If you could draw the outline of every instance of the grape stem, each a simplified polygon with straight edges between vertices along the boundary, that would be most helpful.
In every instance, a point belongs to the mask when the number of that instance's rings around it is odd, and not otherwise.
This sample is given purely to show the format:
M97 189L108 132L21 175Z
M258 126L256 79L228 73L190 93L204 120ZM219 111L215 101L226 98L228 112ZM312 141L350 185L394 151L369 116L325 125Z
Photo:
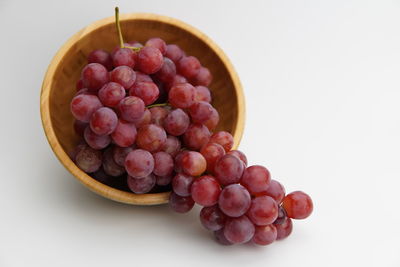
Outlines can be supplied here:
M120 25L119 16L119 8L117 7L115 7L115 19L117 31L119 38L121 48L125 47L124 46L124 43L121 29Z
M125 46L124 44L124 48L128 48L131 49L136 52L140 51L141 48L139 47Z
M159 107L164 106L168 106L171 104L167 103L161 103L159 104L155 104L147 106L147 108Z

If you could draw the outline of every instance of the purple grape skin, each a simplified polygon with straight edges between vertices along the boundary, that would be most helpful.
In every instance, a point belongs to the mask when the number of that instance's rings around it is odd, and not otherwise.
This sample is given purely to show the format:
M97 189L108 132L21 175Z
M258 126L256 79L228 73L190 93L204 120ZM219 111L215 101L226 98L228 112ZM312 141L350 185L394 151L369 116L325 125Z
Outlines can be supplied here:
M211 118L213 111L213 107L208 102L202 101L196 101L189 109L189 113L191 117L193 122L198 123L203 123Z
M143 100L144 104L147 106L152 104L156 101L159 96L160 92L158 87L157 86L154 82L138 82L140 83L136 83L130 88L129 95L138 97Z
M113 107L117 106L120 101L125 97L126 93L125 89L119 84L114 82L110 82L106 84L98 91L98 96L100 100L103 104L104 105L108 107Z
M119 112L120 118L130 122L134 122L136 120L140 119L143 115L145 111L145 105L142 99L139 98L134 96L128 96L121 100L117 107Z
M158 49L163 55L165 55L167 47L165 41L160 38L156 37L152 38L150 38L145 44L145 46L149 47L153 47Z
M249 209L251 205L251 197L247 189L242 186L238 184L233 184L225 187L222 191L219 197L218 204L222 212L228 216L233 217L239 217L245 214Z
M226 218L227 218L225 214L219 209L217 205L212 206L208 207L203 207L200 213L200 220L204 228L211 231L217 231L223 228L225 224Z
M149 109L151 113L151 123L154 124L159 125L157 126L163 127L164 121L165 119L168 115L170 111L167 108L163 107L157 107L157 106Z
M141 49L138 54L138 66L137 66L140 71L146 74L152 74L156 72L162 67L163 61L163 56L159 49L152 47L146 46Z
M201 67L197 74L197 75L192 78L191 79L191 83L196 86L199 85L205 86L209 86L212 81L212 77L213 78L210 72L207 68L203 67Z
M131 68L127 66L120 66L118 67L117 67L111 71L110 76L111 81L119 84L124 87L122 88L128 89L134 84L136 79L136 75L135 71Z
M191 186L194 180L194 177L183 173L178 173L173 177L172 182L172 187L174 192L178 195L183 197L187 197L191 195L190 189L191 191Z
M103 154L103 161L102 166L105 173L111 176L116 177L121 175L125 173L126 172L124 167L121 166L116 163L113 158L113 149L112 147L108 147Z
M217 161L214 168L214 172L216 176L217 179L221 185L226 185L238 183L240 180L244 171L244 165L240 159L235 156L227 154L226 154Z
M149 192L152 190L156 183L156 178L153 174L149 174L149 175L139 179L132 177L128 175L127 181L129 189L133 192L137 194L144 194Z
M131 68L133 68L135 65L135 60L134 53L131 49L127 48L117 48L117 49L113 51L112 55L113 63L114 67L123 66L127 66Z
M90 121L90 126L93 132L98 135L108 135L112 133L115 129L117 126L118 122L118 118L114 111L111 109L107 107L103 107L94 112L93 114Z
M224 228L223 228L219 230L214 232L214 235L216 240L219 244L228 246L229 245L234 245L228 240L227 240L224 234Z
M198 101L204 101L210 103L211 103L212 99L210 90L207 87L203 86L195 86L196 91L195 100Z
M151 153L145 150L140 149L136 149L132 151L127 155L127 156L124 164L128 174L134 178L143 178L149 175L153 172L154 166L154 159Z
M134 147L121 147L117 145L113 147L113 158L116 163L121 166L124 166L126 157L129 153L130 152L134 150Z
M115 144L116 144L121 147L128 147L134 144L135 140L136 140L137 132L136 127L134 123L126 122L122 120L119 120L117 125L114 131L111 135L111 137Z
M165 56L163 64L159 71L154 74L155 78L156 76L158 80L164 83L168 83L172 81L174 78L176 74L176 67L174 62L170 59L166 57Z
M170 91L168 93L168 99L172 107L177 108L183 108L181 109L189 108L195 101L195 96L196 92L194 87L191 84L187 83L180 83L182 84L177 84L171 87Z
M180 151L181 147L181 143L177 137L170 135L168 135L165 143L162 149L162 151L166 152L172 156L173 157L175 157L178 152Z
M207 127L202 124L197 124L195 123L190 125L186 132L184 133L183 138L185 146L190 149L193 150L199 151L203 145L205 145L210 139L211 134Z
M92 148L87 145L80 145L80 149L77 152L74 158L75 158L75 162L78 167L82 170L87 173L91 173L96 171L101 167L102 161L102 155L101 151L96 150Z
M84 131L85 129L88 125L88 123L77 120L74 120L74 124L73 125L75 133L77 134L81 137L83 137Z
M70 107L72 114L75 118L75 119L79 120L83 122L89 122L91 117L93 113L103 106L100 101L98 97L94 95L88 95L82 94L74 97L71 102Z
M188 79L189 79L196 76L200 70L201 66L200 62L199 61L196 57L192 56L185 56L187 57L182 57L177 64L177 68L178 72Z
M190 118L189 117L182 109L178 108L171 111L165 119L163 124L165 129L168 134L175 136L179 136L185 133L189 127L190 122Z
M168 46L167 44L165 56L172 60L175 64L179 62L183 55L183 53L182 49L178 46L174 44L169 44Z
M174 162L172 157L168 153L161 151L153 154L154 160L154 168L153 173L158 176L164 176L171 175L173 171L174 167Z
M248 216L243 215L243 216L236 218L229 218L226 223L224 229L224 235L226 239L230 242L234 244L240 244L245 243L249 241L253 238L255 231L255 227L252 223L247 217Z
M98 63L90 63L84 67L81 73L81 77L84 87L87 88L92 91L98 91L102 86L108 82L109 82L109 75L107 69L102 65Z
M110 136L108 135L102 135L104 136L97 135L91 130L90 126L86 127L86 128L84 132L84 138L88 145L94 149L98 150L102 149L106 147L110 144L111 140Z
M184 213L188 212L193 208L194 204L194 202L192 198L190 197L181 197L173 192L170 194L169 203L170 208L176 212L180 213Z
M107 68L107 70L111 71L113 66L112 62L112 58L111 55L107 52L103 50L99 49L100 50L93 50L88 56L88 62L91 63L98 63L102 65Z
M148 151L153 152L161 151L166 141L167 137L165 130L161 127L157 125L153 124L148 124L139 128L137 136L136 145L140 148L144 149Z
M166 186L170 184L173 177L173 176L171 173L170 175L162 176L156 176L156 184L160 186Z

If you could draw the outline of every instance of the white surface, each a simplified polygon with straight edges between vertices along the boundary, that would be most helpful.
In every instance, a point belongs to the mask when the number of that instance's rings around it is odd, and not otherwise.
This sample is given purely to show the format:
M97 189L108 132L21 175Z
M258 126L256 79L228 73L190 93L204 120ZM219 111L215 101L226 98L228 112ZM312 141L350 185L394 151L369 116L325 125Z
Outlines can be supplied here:
M48 64L57 50L72 34L91 22L113 14L114 1L98 3L94 1L22 1L0 0L1 102L1 174L2 182L0 198L0 267L30 266L187 266L399 266L400 217L398 192L400 173L400 104L400 1L255 1L251 3L244 1L133 1L117 2L123 12L154 12L182 19L206 33L224 49L236 68L244 85L247 104L246 130L240 148L247 153L250 163L266 165L275 177L284 183L288 191L301 189L313 196L315 207L313 215L305 221L296 221L291 238L267 247L238 246L223 247L216 244L201 226L197 218L198 209L186 215L176 215L164 207L134 207L108 201L90 192L73 179L53 155L43 133L39 113L39 97L41 82Z

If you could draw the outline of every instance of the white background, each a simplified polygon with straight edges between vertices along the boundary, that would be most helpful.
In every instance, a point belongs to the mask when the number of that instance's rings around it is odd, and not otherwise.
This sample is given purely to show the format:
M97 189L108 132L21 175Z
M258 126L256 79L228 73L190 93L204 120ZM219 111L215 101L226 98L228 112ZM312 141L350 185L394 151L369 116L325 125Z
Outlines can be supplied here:
M339 0L335 1L148 1L25 1L0 0L0 126L1 147L0 160L1 173L0 208L0 267L30 266L298 266L400 266L400 220L399 197L400 163L400 1ZM197 208L187 215L174 214L166 207L135 207L112 202L90 192L78 183L61 165L53 154L45 138L39 115L39 97L42 79L49 63L58 49L70 36L89 23L111 15L116 4L125 12L152 12L172 16L187 22L203 31L219 44L233 62L245 89L247 108L246 130L240 147L247 155L251 164L263 164L271 170L273 177L283 182L289 192L299 189L309 193L314 198L315 210L309 219L295 222L293 234L286 240L267 247L244 246L220 247L199 224Z

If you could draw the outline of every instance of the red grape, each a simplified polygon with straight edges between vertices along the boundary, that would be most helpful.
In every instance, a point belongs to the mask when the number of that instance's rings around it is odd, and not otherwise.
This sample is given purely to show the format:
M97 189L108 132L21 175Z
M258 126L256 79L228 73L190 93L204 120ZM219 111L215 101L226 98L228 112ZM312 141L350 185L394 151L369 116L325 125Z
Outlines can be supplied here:
M242 162L236 157L231 155L225 155L219 159L216 163L214 169L214 173L221 184L222 185L227 185L231 184L238 183L241 177L242 177L244 166Z
M254 165L245 169L241 181L240 181L242 185L246 187L251 194L254 195L266 194L269 185L271 180L269 171L264 167L259 165Z
M77 120L74 120L74 126L73 124L75 132L80 136L83 137L84 131L85 129L88 125L88 123Z
M212 112L211 116L208 120L203 123L210 131L213 131L215 129L219 122L219 115L218 111L214 108L212 108Z
M253 199L252 199L250 208L247 213L247 215L252 222L256 225L260 225L260 226L272 224L277 218L278 216L278 206L274 199L268 196L261 196Z
M229 132L223 131L218 131L220 132L215 133L211 136L210 141L211 142L217 143L223 146L226 152L230 151L232 149L234 141L233 137Z
M111 176L116 177L121 175L125 173L125 168L119 165L114 161L113 156L113 149L112 147L108 147L103 154L103 161L102 166L105 173Z
M168 98L171 105L172 106L176 108L188 108L194 103L195 93L195 88L191 85L188 83L181 83L183 84L179 84L172 86L169 92Z
M77 81L76 86L77 92L78 92L82 89L86 89L87 91L87 88L84 88L83 81L81 78Z
M275 180L271 180L267 189L265 192L265 194L275 199L275 200L278 204L281 203L285 195L285 189L282 184Z
M139 128L147 124L150 124L151 120L151 113L149 109L147 108L145 108L144 113L139 119L136 119L132 121L135 124L136 128Z
M200 152L204 157L206 159L207 165L207 170L209 173L213 173L216 162L223 156L225 155L225 151L223 147L221 145L214 143L207 143L201 148Z
M170 175L162 176L156 176L156 184L160 186L166 186L170 184L172 180L173 176L172 174L168 174Z
M143 100L137 97L133 96L128 96L121 100L117 107L119 111L119 114L121 118L127 121L134 122L142 117L144 113L145 107Z
M175 85L187 83L188 82L186 78L178 74L174 76L172 80L165 84L166 86L167 91L169 92L171 88Z
M98 135L108 135L112 133L116 128L118 123L118 118L114 111L111 109L107 107L103 107L94 112L93 114L90 121L90 126L93 132Z
M82 170L87 173L91 173L97 171L100 167L102 163L102 155L101 151L96 150L86 145L82 145L77 153L74 158L75 158L75 162L78 167Z
M135 83L144 82L153 82L152 78L148 75L138 71L134 72L136 73L136 78Z
M187 130L189 126L190 122L189 116L181 109L178 108L171 111L166 117L164 121L163 125L166 131L170 134L174 136L178 136L184 134Z
M275 226L271 224L272 225L260 226L256 226L255 229L255 233L252 240L253 242L254 243L258 245L268 245L272 243L276 240L277 236L277 230Z
M98 91L102 86L108 82L109 82L109 75L107 70L103 65L96 63L90 63L84 67L81 73L81 77L84 87L89 89L90 90L94 91Z
M128 175L127 181L129 189L133 192L137 194L142 194L150 192L152 190L156 183L156 177L152 174L150 174L140 179L129 176Z
M112 82L116 82L122 86L126 89L128 89L134 84L136 79L136 75L135 71L131 68L127 66L119 66L112 70L110 74L110 78Z
M203 226L208 230L215 231L219 230L223 228L225 224L226 218L225 214L223 214L220 210L217 205L212 206L208 207L203 207L200 213L200 219Z
M200 150L202 146L209 142L210 138L210 133L207 127L201 124L198 124L194 123L196 124L191 124L183 136L183 139L186 147L192 150Z
M204 175L194 181L191 187L191 195L194 201L198 204L202 206L211 206L216 205L221 192L221 188L216 179L212 176L208 175Z
M218 203L221 210L227 215L231 217L238 217L244 215L248 210L251 204L251 198L249 192L242 186L238 184L233 184L225 187L222 191L219 198Z
M196 57L190 56L185 56L187 57L182 57L179 61L177 65L177 68L178 72L187 78L191 78L196 76L200 70L201 66L200 62L199 61Z
M119 120L114 132L111 135L111 137L115 144L116 144L121 147L128 147L134 144L137 135L137 131L134 123L127 122L122 120Z
M279 206L278 212L278 216L276 220L274 222L275 225L283 224L285 221L287 216L286 213L285 209L281 206Z
M107 52L103 50L93 50L88 56L88 62L91 63L98 63L102 65L108 69L106 70L111 70L113 66L112 61L111 55Z
M134 148L132 147L126 147L114 146L113 149L113 158L116 163L121 166L124 166L125 161L126 157L129 153L130 152L134 150Z
M154 166L154 159L150 152L140 149L136 149L132 151L126 156L125 163L125 167L129 175L135 178L143 178L149 175L153 172Z
M110 136L108 135L103 135L101 136L96 134L92 131L90 126L89 126L85 129L84 134L84 138L88 145L94 149L100 150L106 147L110 144L111 140Z
M203 123L211 118L212 112L213 112L213 108L208 102L202 101L197 101L199 102L195 102L189 109L189 112L193 122L198 123Z
M172 157L168 153L160 151L160 152L155 153L153 154L154 160L154 168L153 173L158 176L164 176L171 175L173 171L174 167L174 162Z
M167 116L168 116L169 112L170 111L166 108L162 107L157 107L157 106L149 109L151 113L151 123L154 124L159 125L157 126L163 127L164 121Z
M223 228L219 230L214 232L214 235L217 242L222 245L232 245L232 243L228 240L226 238L224 234L224 228Z
M182 156L177 164L180 164L181 166L182 171L187 174L193 176L199 176L205 172L207 163L205 159L199 152L193 151L189 151L183 155Z
M89 122L92 115L97 110L102 107L102 105L98 97L94 95L85 95L81 94L74 97L71 102L70 107L72 113L75 118L75 119L79 120L83 122Z
M194 204L194 202L192 198L190 197L183 197L178 195L173 192L170 194L169 203L170 208L176 212L181 213L185 213L189 211L193 208Z
M142 99L145 105L150 105L154 103L157 99L159 96L159 89L155 83L153 82L138 82L133 85L130 89L129 94L132 96L136 96Z
M151 38L146 42L145 46L149 47L153 47L156 48L164 55L166 52L167 45L166 45L165 41L160 38L154 37L156 38Z
M149 151L152 152L160 151L163 147L165 143L167 138L165 130L159 126L158 126L154 124L148 124L143 126L138 130L138 131L136 143L138 147Z
M163 61L163 56L159 49L152 47L146 46L141 49L138 54L138 69L142 72L146 74L152 74L156 72L162 67Z
M76 92L75 96L74 94L74 97L80 95L96 95L94 92L90 91L86 88L83 88Z
M178 138L174 136L168 135L165 143L162 150L168 153L173 157L175 157L181 147L181 143Z
M178 63L180 59L181 59L183 55L183 51L177 45L173 44L170 44L166 46L166 51L165 56L172 60L174 63Z
M212 100L210 91L207 87L203 86L196 86L195 89L196 90L195 99L197 101L204 101L210 103L211 103Z
M292 220L288 217L286 217L284 222L281 224L275 224L275 226L277 230L277 236L276 240L280 240L285 238L289 236L291 234L293 227Z
M113 64L115 67L122 66L127 66L131 68L133 68L135 65L135 58L134 53L131 49L127 48L116 48L118 49L114 50L112 54Z
M226 239L230 242L234 244L240 244L245 243L249 241L253 238L255 232L255 228L254 226L248 218L244 215L243 216L236 218L229 218L226 223L224 229L224 234Z
M184 155L190 151L187 150L182 150L178 152L174 159L174 168L175 172L180 173L182 172L182 165L181 160Z
M213 78L210 72L207 68L203 67L201 67L198 72L197 75L192 78L191 79L192 84L196 85L209 86Z
M245 165L246 167L247 165L247 159L246 155L242 152L238 150L232 150L228 152L227 153L227 154L235 156L242 161Z
M309 195L301 191L295 191L285 196L282 202L283 208L284 208L286 212L288 217L295 219L304 219L306 218L312 213L313 209L313 203Z
M98 96L101 101L105 106L109 107L113 107L117 106L120 101L125 97L126 93L124 87L123 88L120 84L113 82L112 82L105 84L99 91Z
M165 57L164 60L163 64L160 70L156 73L155 72L155 77L160 81L164 83L169 83L173 81L176 74L176 67L174 63L171 59Z
M178 195L183 197L187 197L191 195L191 187L195 177L181 173L179 173L175 175L172 180L172 187L174 192Z

